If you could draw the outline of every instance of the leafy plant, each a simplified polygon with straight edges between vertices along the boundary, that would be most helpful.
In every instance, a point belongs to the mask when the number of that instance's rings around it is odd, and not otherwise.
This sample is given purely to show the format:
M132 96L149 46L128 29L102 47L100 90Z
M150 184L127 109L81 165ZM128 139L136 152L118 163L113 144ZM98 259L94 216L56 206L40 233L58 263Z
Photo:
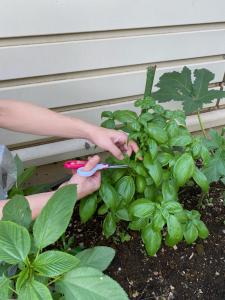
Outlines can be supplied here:
M36 167L34 166L27 168L25 168L23 163L17 154L14 159L15 161L17 172L17 179L15 184L11 189L9 192L9 198L11 198L16 195L29 195L42 192L47 191L51 188L51 184L43 184L37 185L30 187L26 187L26 184L29 179L33 176L36 170Z
M113 280L102 273L108 266L112 260L115 254L114 250L108 247L97 247L85 250L79 253L75 256L58 250L44 250L45 248L54 243L60 238L65 231L71 218L76 200L76 187L73 185L67 185L56 192L48 202L41 212L37 219L32 224L31 211L28 202L24 196L20 195L15 196L4 206L3 213L3 218L0 222L0 259L3 263L1 264L0 291L0 299L4 300L14 297L25 300L29 299L85 299L128 299L126 294L120 286Z
M205 145L209 150L212 154L213 153L212 157L204 169L204 173L210 183L212 182L216 182L220 180L225 184L225 137L224 139L225 128L224 127L221 131L221 135L216 130L212 129L209 132L209 139L205 139L204 141Z
M200 111L203 107L204 104L211 103L215 99L220 99L225 97L225 91L219 90L209 89L209 84L214 78L214 74L206 69L198 69L194 70L194 75L195 79L192 83L192 77L191 70L186 67L185 66L181 72L176 72L176 71L163 74L160 78L159 82L156 86L160 89L153 93L153 97L160 102L166 102L171 100L178 101L182 102L183 108L186 114L197 112L201 128L205 136L204 127L200 117Z
M155 255L164 240L167 245L174 246L184 238L188 244L193 242L198 238L207 238L208 230L200 218L200 214L196 211L187 211L179 201L179 190L191 181L196 183L202 189L203 193L207 193L209 185L206 177L195 161L201 159L205 165L210 160L210 153L201 139L194 137L188 132L185 121L185 114L181 111L170 111L157 104L153 98L151 91L154 78L155 68L149 68L147 74L147 80L144 98L136 101L135 106L139 109L140 113L128 110L121 110L113 112L106 112L101 115L107 120L102 123L107 127L108 119L121 129L129 133L129 138L136 141L140 148L139 152L130 158L126 157L123 162L110 158L110 162L118 164L128 164L128 169L107 170L103 175L102 184L97 198L99 203L98 214L104 215L103 232L107 238L114 234L120 221L127 221L129 229L140 231L142 239L149 255ZM180 94L176 89L176 83L172 83L168 87L170 94ZM190 72L185 68L182 76L190 78ZM195 91L199 82L196 78ZM92 214L87 214L86 222ZM165 95L165 99L173 97ZM195 74L199 74L196 70Z

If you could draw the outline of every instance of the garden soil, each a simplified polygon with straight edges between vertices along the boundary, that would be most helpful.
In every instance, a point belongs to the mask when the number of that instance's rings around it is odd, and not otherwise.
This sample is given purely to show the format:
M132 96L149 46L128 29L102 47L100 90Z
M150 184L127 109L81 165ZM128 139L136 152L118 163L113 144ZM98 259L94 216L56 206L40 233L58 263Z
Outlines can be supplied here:
M107 245L116 249L116 257L107 271L109 275L120 283L129 295L129 299L140 300L148 300L152 299L163 300L171 299L188 300L201 299L208 300L225 300L225 294L225 209L223 195L225 187L217 184L211 187L208 200L201 210L202 218L209 228L210 234L207 240L197 240L195 244L189 246L183 242L172 248L163 245L156 257L149 257L146 253L138 232L128 231L131 237L128 242L121 243L118 235L107 240L102 235L102 217L97 216L92 220L85 224L81 224L77 211L74 214L73 219L67 231L67 237L76 236L76 246L78 245L85 248L100 245ZM199 201L201 196L199 190L192 187L181 192L181 197L185 208L194 209ZM126 224L121 224L120 231L126 229Z

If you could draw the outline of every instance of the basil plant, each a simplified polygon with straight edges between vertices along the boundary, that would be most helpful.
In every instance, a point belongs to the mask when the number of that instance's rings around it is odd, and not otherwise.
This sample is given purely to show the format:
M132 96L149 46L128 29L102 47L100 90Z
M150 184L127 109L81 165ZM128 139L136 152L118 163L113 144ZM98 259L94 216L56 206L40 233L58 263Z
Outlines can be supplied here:
M207 227L200 218L200 213L196 210L187 210L179 200L179 191L187 185L196 183L201 189L203 194L208 192L209 185L207 179L202 170L196 162L201 160L201 166L208 165L210 158L210 152L201 138L192 136L186 126L184 111L173 111L167 110L155 102L152 96L152 90L155 68L148 68L147 79L144 97L135 102L136 111L126 110L108 111L101 113L104 120L102 127L125 130L129 135L129 139L136 141L140 149L137 154L120 161L110 158L109 162L128 164L128 169L117 169L104 171L101 186L99 193L82 200L80 206L80 215L83 222L88 221L96 211L104 217L103 226L103 233L108 238L114 234L120 221L127 221L127 227L131 230L139 231L147 251L149 255L154 256L160 248L163 241L169 246L174 246L184 239L189 245L199 238L205 239L208 235Z

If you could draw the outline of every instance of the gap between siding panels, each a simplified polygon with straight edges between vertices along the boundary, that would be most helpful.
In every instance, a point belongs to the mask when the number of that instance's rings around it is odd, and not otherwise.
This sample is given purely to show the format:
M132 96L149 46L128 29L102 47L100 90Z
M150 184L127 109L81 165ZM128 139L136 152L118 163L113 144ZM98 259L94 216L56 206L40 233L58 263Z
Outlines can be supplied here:
M225 22L219 22L217 23L204 24L182 25L178 25L158 27L145 28L131 29L126 29L106 31L90 32L79 33L61 34L50 35L36 36L18 37L12 38L0 38L0 47L9 46L14 46L34 44L40 44L51 43L73 41L92 40L123 37L136 36L172 33L185 32L189 32L203 30L221 29L225 29Z

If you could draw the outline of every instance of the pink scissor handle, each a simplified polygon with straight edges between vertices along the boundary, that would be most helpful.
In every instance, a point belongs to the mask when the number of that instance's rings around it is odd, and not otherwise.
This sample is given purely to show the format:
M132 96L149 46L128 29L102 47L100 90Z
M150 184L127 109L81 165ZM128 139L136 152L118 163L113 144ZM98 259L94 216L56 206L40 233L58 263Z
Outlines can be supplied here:
M64 167L68 169L71 169L76 170L80 168L85 166L88 161L80 160L69 160L71 161L67 161L64 163Z

